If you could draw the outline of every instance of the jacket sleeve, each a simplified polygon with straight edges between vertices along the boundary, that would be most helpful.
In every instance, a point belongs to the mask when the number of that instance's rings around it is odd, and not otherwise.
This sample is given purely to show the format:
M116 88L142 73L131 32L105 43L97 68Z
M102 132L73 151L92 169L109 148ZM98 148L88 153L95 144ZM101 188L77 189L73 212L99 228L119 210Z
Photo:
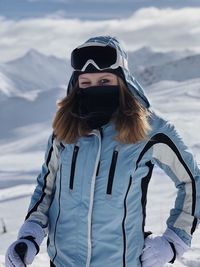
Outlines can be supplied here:
M153 162L163 169L168 176L173 180L177 189L177 194L175 204L173 209L171 209L169 219L168 217L167 224L168 228L174 231L187 245L191 246L191 241L192 235L197 225L198 220L200 217L200 171L194 158L192 154L184 143L172 124L168 122L164 121L162 124L161 131L152 138L154 144L152 147L153 158Z
M54 134L51 134L48 140L47 148L46 149L44 162L42 166L41 172L39 174L37 178L37 184L34 192L32 196L30 204L27 215L24 221L31 221L35 222L39 224L44 228L46 228L48 223L48 210L51 204L54 187L54 183L58 168L59 143L55 138Z

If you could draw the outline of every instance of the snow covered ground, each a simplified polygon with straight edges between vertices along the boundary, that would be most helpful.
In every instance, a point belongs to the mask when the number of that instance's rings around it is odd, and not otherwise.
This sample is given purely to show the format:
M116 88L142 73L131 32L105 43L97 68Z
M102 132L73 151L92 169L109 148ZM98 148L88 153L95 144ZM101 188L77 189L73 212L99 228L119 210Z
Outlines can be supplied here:
M0 242L0 267L4 266L4 254L9 244L16 239L17 232L24 219L35 183L38 174L44 157L44 150L50 130L51 122L30 123L26 126L16 129L14 137L7 140L4 138L0 140ZM170 81L162 81L156 84L149 86L146 91L154 107L164 116L168 118L175 123L179 132L194 154L200 165L200 139L199 135L200 129L200 79L194 79L180 82ZM160 169L156 168L153 175L148 195L147 216L147 220L146 227L157 234L161 234L165 229L165 221L173 204L176 192L173 184L170 180ZM177 267L200 267L200 244L199 239L200 229L197 229L193 237L192 247L184 256L179 263L178 261L172 266ZM45 250L45 242L44 240L41 251L33 263L33 267L41 267L48 266L48 257ZM2 233L3 229L2 224L4 220L7 228L7 233ZM162 188L159 186L162 182Z

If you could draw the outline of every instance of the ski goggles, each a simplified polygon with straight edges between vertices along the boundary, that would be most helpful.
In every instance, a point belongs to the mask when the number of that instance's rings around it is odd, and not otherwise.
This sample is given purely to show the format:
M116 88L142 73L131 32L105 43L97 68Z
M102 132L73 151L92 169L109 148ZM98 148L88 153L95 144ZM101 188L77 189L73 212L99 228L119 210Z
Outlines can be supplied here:
M109 46L106 44L95 43L95 45L93 41L93 43L86 43L78 47L72 51L71 56L71 65L75 71L85 71L88 65L91 64L98 70L115 69L119 67L122 67L128 69L128 65L127 60L123 57L122 56L118 50L113 47Z

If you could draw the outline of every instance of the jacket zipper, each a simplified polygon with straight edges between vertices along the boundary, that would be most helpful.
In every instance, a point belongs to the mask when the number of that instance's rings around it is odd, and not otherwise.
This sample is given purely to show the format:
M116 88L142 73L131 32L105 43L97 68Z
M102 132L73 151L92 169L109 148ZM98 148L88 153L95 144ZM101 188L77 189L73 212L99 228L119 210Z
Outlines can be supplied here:
M123 267L127 266L126 265L126 236L125 227L125 223L127 212L127 205L126 201L130 188L132 181L132 176L130 176L128 187L126 193L124 200L124 217L122 223L123 240Z
M93 134L97 136L99 140L99 145L97 154L95 163L94 170L91 181L90 195L90 199L88 215L87 217L88 223L88 249L87 254L86 267L88 267L90 266L90 262L92 253L92 249L91 238L92 233L91 229L92 225L92 213L94 197L95 184L96 180L96 175L99 162L100 158L101 148L101 142L102 136L100 130L98 134L95 130Z
M103 129L101 126L99 129L101 140L102 142L103 136ZM100 163L100 159L98 165L96 175L97 177L99 173Z
M111 166L109 172L108 182L107 185L107 189L106 193L110 195L112 194L112 189L114 177L116 166L118 155L118 151L115 147L115 151L114 149L112 157Z
M60 185L59 192L59 209L55 225L54 238L55 254L53 259L52 261L53 263L57 255L56 240L56 238L57 226L60 215L60 210L61 202L60 204L61 200L61 186L62 170L62 163L60 166L60 183L59 187Z
M75 145L72 158L71 170L70 175L70 182L69 187L72 191L73 189L74 183L74 179L75 169L77 157L79 149L79 146L77 145Z

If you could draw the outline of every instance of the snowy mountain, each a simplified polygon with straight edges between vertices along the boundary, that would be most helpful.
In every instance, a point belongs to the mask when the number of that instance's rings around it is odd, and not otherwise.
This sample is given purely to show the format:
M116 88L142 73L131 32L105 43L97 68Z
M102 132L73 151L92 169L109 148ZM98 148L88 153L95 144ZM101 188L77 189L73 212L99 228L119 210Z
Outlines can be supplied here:
M54 56L50 56L44 55L36 50L32 49L22 57L17 59L0 65L0 92L1 100L4 97L16 96L24 98L28 100L34 100L37 96L39 92L62 86L67 84L70 75L72 70L69 61L57 58ZM133 52L129 52L129 67L130 69L142 84L150 84L164 79L171 80L185 80L188 78L194 78L198 77L198 68L200 64L200 57L192 52L190 51L182 51L184 52L175 51L164 53L154 51L150 48L145 47ZM194 68L190 68L191 64L193 64ZM185 73L184 76L181 74Z
M38 91L42 90L43 91L66 84L68 73L71 73L70 66L68 65L66 60L60 59L53 56L47 56L42 54L37 51L32 49L28 52L22 57L4 64L0 64L0 91L1 95L12 96L17 96L27 98L33 98L37 95ZM27 94L31 92L31 95Z
M56 110L56 100L60 98L65 96L67 90L60 88L54 88L44 91L39 91L34 101L28 100L22 97L16 96L6 98L1 102L0 109L0 121L3 126L0 133L0 138L7 138L12 135L15 128L25 126L25 125L39 123L52 120L54 114Z
M194 55L194 52L189 50L181 51L161 52L154 51L152 48L146 46L133 52L129 52L128 54L129 62L129 67L134 73L135 69L143 69L146 67L162 65L167 63L173 61L189 56Z
M0 124L5 126L0 131L0 138L10 137L13 133L13 129L17 127L22 127L30 123L41 123L47 121L51 121L56 108L55 102L59 97L63 97L66 93L66 87L71 71L69 61L60 59L53 56L46 56L37 51L32 49L22 57L4 64L0 64ZM129 67L141 84L148 85L153 84L162 80L167 80L182 81L199 77L200 55L195 55L190 51L161 53L154 51L147 46L134 52L129 52Z
M163 80L183 81L191 79L199 78L200 76L200 71L199 73L200 65L200 55L196 54L198 55L192 55L179 59L174 60L169 62L164 62L161 64L154 65L148 66L144 66L135 70L134 73L136 78L144 85L150 85L154 83L156 83Z

